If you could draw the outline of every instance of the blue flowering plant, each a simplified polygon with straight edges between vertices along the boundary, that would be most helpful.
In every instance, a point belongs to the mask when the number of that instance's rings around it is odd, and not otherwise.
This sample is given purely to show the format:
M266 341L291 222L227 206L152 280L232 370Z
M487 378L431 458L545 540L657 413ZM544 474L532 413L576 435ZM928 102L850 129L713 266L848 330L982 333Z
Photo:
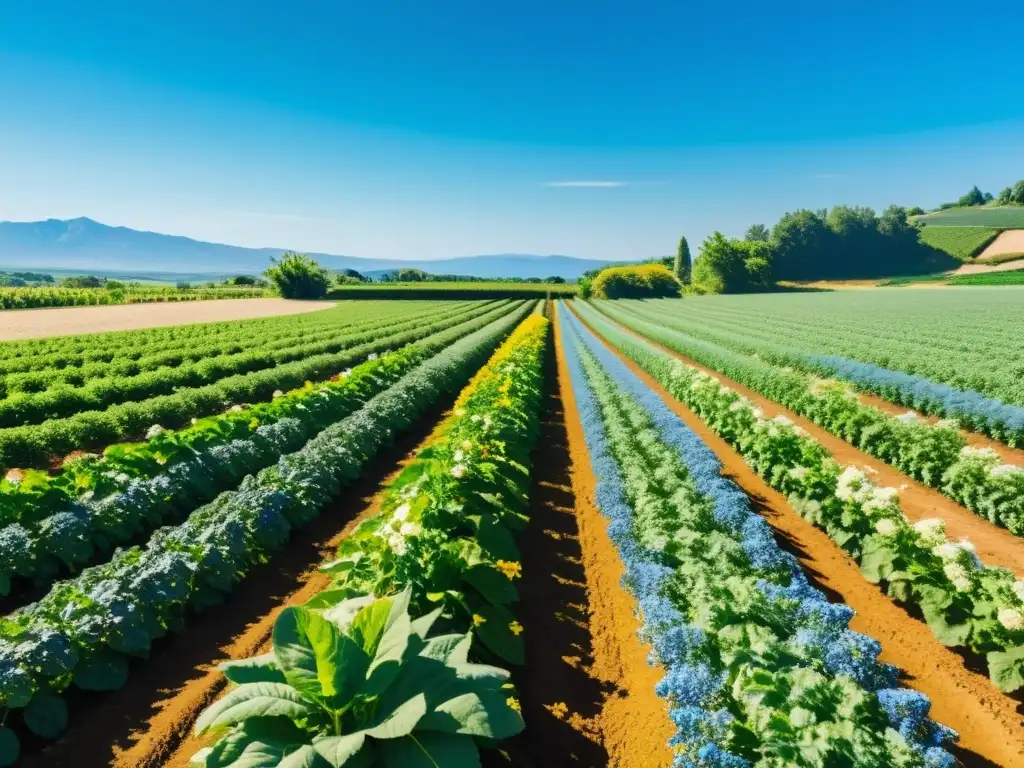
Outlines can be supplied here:
M712 452L667 409L660 399L572 319L563 315L562 324L571 376L598 482L598 499L602 513L610 518L609 532L626 565L626 583L636 597L642 622L642 635L653 647L653 661L666 671L656 691L668 701L670 717L679 730L672 741L679 767L800 765L805 766L856 765L951 766L956 763L944 747L955 735L927 718L928 699L919 693L896 688L896 670L876 661L881 646L873 639L848 629L853 612L846 606L831 604L809 584L793 557L779 549L765 521L751 511L743 492L720 476L720 465ZM891 701L917 702L913 718L890 705Z
M900 510L898 489L880 487L864 468L840 466L818 442L782 416L767 420L749 400L712 377L631 335L584 304L581 314L610 342L638 364L740 452L748 463L774 487L786 494L792 505L857 560L863 575L872 583L882 583L892 598L918 607L936 638L945 645L968 648L986 657L990 678L1002 691L1011 692L1024 687L1024 582L1007 569L983 565L969 541L948 541L942 519L925 519L912 524Z

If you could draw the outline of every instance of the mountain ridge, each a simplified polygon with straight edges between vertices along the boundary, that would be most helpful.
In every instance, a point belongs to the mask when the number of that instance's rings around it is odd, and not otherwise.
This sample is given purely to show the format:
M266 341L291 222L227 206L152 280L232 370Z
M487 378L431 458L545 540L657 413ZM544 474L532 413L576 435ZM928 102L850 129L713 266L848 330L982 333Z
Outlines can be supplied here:
M0 221L0 263L10 267L71 269L137 272L165 272L215 275L229 273L258 274L268 266L271 259L285 252L285 248L254 248L196 240L192 238L104 224L87 217L29 222ZM540 278L557 275L569 279L578 279L585 271L606 265L605 261L567 256L503 253L435 259L386 259L317 253L308 254L332 270L353 269L362 272L414 268L438 274L454 274L485 278Z

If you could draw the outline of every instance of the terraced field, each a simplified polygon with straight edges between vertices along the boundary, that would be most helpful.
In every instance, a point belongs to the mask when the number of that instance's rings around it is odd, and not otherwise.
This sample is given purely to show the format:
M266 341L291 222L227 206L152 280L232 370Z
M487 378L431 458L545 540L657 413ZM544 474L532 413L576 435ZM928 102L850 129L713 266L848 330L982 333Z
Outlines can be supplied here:
M0 765L466 767L573 765L622 768L736 766L1024 766L1024 405L1016 389L1022 305L1012 289L908 293L887 291L647 301L357 301L307 315L0 345L2 443L8 473L0 486L0 701Z

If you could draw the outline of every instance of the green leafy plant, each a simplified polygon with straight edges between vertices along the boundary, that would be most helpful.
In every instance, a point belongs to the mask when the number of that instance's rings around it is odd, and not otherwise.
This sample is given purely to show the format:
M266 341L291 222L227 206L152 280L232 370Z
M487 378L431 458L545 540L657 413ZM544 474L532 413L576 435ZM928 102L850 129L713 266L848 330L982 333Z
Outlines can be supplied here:
M266 655L226 664L220 667L229 680L239 685L199 716L196 733L222 732L218 742L194 756L193 762L210 768L284 766L370 768L468 767L480 765L477 739L500 740L522 731L524 724L511 693L507 670L469 662L471 634L428 635L441 610L413 620L410 615L408 590L389 598L352 597L322 612L302 607L287 608L278 618L273 629L273 650Z
M300 299L312 299L323 298L331 286L330 272L309 256L288 251L280 259L274 261L264 274L285 298Z

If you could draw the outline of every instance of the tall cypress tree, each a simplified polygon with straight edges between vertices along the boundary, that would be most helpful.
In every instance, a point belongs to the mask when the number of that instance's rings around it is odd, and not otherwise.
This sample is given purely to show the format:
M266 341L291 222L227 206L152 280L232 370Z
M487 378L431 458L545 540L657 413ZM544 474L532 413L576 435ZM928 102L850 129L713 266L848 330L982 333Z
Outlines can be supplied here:
M674 272L681 283L686 284L690 283L692 263L687 240L683 235L679 242L674 264Z

